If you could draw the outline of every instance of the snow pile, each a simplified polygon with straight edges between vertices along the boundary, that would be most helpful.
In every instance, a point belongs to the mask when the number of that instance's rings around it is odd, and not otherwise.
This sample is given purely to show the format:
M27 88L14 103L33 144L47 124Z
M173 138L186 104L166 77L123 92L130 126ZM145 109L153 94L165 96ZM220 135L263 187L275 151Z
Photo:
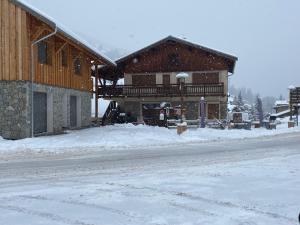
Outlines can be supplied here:
M283 123L279 125L276 130L267 130L264 128L248 130L220 130L205 128L207 129L191 129L180 136L177 135L176 130L157 127L152 127L141 125L136 126L129 124L93 128L76 131L70 131L66 134L62 135L50 136L14 141L0 139L0 152L10 152L35 151L41 151L54 152L58 153L67 151L88 150L106 150L142 147L149 147L173 145L188 143L192 143L223 140L251 138L275 135L300 131L300 127L292 128L288 129L286 122L283 119Z

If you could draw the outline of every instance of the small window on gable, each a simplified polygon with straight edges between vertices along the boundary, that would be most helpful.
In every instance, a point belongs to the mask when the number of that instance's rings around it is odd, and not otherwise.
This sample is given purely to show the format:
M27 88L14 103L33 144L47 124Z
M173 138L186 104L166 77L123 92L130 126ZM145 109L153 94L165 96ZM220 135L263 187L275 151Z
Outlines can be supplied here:
M48 62L48 43L43 41L41 42L39 42L37 46L38 46L38 62L41 64L47 64Z
M68 65L68 53L66 48L64 48L63 50L62 48L61 55L61 64L63 67L67 67Z
M74 61L74 73L77 75L81 75L82 65L81 60L78 56Z
M174 54L169 54L168 57L169 64L172 66L178 66L180 65L180 61L179 56L177 53L172 53Z

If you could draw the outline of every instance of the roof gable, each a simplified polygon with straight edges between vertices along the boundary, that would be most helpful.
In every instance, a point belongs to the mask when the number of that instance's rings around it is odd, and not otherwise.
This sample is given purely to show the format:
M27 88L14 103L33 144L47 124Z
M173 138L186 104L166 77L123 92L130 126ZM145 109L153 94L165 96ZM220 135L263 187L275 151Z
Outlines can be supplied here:
M202 51L221 58L229 62L229 72L234 73L235 63L238 59L237 57L228 54L215 50L196 44L187 41L182 39L171 36L169 36L165 38L148 46L137 51L124 57L117 60L116 62L119 66L120 65L143 54L152 49L152 50L157 48L169 42L177 43L191 48L194 49Z
M49 16L36 8L30 4L23 0L10 0L12 3L18 6L33 16L39 19L48 25L53 28L57 28L58 32L60 33L72 41L80 45L88 51L92 53L94 55L98 57L103 61L109 65L116 66L115 62L108 57L106 56L88 42L67 28L63 25L59 23Z

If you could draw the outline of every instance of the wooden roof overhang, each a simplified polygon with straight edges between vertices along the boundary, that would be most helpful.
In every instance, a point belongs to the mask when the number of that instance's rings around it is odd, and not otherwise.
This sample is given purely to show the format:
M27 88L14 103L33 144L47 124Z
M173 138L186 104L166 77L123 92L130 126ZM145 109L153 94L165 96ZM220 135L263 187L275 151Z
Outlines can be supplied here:
M99 78L112 81L116 81L124 77L124 73L121 68L120 68L117 66L103 66L97 70ZM95 75L96 70L92 70L92 76L96 76Z
M74 47L84 52L94 61L95 61L95 64L102 64L110 66L116 66L115 62L110 59L102 54L101 54L87 43L86 42L79 39L76 35L71 32L67 32L66 29L63 29L62 26L58 26L55 22L45 16L37 10L25 4L19 0L10 0L12 3L18 6L30 14L43 22L49 26L48 30L51 32L51 30L53 31L56 27L57 29L57 36L71 44Z

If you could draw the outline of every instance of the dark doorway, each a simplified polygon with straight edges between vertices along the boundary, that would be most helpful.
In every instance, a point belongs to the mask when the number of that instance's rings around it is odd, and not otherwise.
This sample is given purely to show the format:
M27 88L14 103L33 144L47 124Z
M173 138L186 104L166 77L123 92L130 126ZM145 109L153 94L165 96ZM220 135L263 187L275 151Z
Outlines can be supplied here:
M33 110L34 124L34 134L39 134L46 133L47 131L47 95L46 93L38 92L34 92L33 100L34 104Z
M208 119L219 119L219 104L208 104Z
M73 128L77 127L77 97L75 96L70 96L70 127Z

